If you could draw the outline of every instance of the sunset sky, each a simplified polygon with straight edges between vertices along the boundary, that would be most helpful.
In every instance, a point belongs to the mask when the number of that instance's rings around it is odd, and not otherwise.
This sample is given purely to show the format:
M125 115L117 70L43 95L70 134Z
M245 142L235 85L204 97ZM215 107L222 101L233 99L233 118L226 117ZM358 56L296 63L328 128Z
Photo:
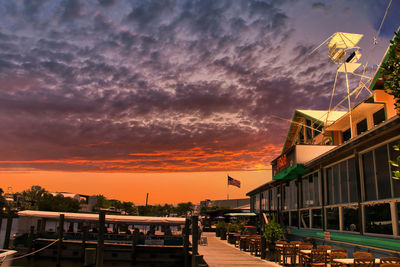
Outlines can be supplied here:
M395 30L400 26L400 1L393 0L379 36L377 32L390 0L295 1L205 0L192 1L64 0L16 0L0 2L0 188L21 191L36 183L51 191L64 191L85 194L103 194L108 197L142 204L148 191L151 204L227 198L227 174L241 181L242 188L229 188L230 198L245 198L245 193L271 179L269 162L279 155L289 124L285 119L290 119L295 109L327 109L337 67L328 58L326 45L310 55L310 51L336 31L365 34L359 45L363 54L361 62L368 65L368 72L371 76L383 55ZM344 80L339 78L337 100L345 93ZM378 38L378 44L373 44L373 36ZM352 85L360 79L353 77Z

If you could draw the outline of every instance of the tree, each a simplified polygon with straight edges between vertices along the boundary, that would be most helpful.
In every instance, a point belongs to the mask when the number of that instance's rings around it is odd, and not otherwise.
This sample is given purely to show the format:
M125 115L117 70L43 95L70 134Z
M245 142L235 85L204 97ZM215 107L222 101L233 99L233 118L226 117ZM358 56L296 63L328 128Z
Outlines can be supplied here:
M400 30L395 32L395 36L393 40L390 41L390 45L387 60L383 63L381 67L382 71L382 75L384 79L384 88L387 93L394 96L395 100L395 107L400 114ZM389 161L394 168L393 173L393 179L400 179L400 155L393 161ZM396 145L394 147L395 151L400 151L400 143Z
M194 210L194 205L190 202L186 202L188 203L178 203L178 204L175 210L178 216L185 216L185 217Z
M80 209L80 204L78 200L69 197L65 197L61 194L57 194L56 196L47 193L39 200L38 204L38 208L39 210L48 211L69 212L78 212Z
M96 195L97 200L97 204L96 204L95 208L99 209L102 208L109 208L110 206L109 200L104 196L102 195Z
M2 188L0 188L0 214L6 206L5 196L4 198L3 194L4 192Z
M138 211L134 204L131 202L122 202L122 210L125 211L126 214L131 215L138 215Z
M49 194L47 190L46 190L40 186L36 185L32 186L31 187L31 188L22 192L22 206L25 210L26 209L38 210L38 204L39 200L43 198L46 194Z

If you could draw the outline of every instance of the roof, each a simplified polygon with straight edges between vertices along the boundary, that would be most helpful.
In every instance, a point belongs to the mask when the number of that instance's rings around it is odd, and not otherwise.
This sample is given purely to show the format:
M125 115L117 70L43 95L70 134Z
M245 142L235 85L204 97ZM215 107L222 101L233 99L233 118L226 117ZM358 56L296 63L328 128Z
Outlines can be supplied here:
M328 116L328 125L329 123L330 122L334 122L348 112L346 111L330 111L328 115L328 111L326 110L296 110L296 111L305 115L307 116L305 117L310 117L323 122L326 120L327 116Z
M136 225L143 224L147 225L150 224L160 224L181 225L185 224L185 218L171 217L158 217L136 216L112 215L106 214L105 217L106 222L125 223L131 223ZM21 217L29 217L44 218L58 220L61 214L65 214L64 215L65 220L82 221L98 221L99 217L99 214L81 213L59 212L41 211L25 210L23 211L19 211L18 214Z

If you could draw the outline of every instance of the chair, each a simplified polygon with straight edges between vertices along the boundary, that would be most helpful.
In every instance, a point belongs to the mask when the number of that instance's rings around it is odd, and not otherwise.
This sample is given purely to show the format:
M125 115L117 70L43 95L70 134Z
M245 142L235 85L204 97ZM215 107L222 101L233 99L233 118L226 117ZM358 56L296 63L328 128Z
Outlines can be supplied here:
M280 262L280 260L283 255L283 249L285 244L289 244L285 241L276 241L275 244L275 262Z
M284 244L283 251L283 260L282 264L285 265L287 264L287 260L289 257L290 261L291 266L292 265L296 264L297 250L296 245L294 244ZM280 265L280 260L279 263Z
M375 263L375 259L371 258L354 258L354 262L353 266L356 267L373 267Z
M396 264L400 264L400 258L396 257L384 257L386 258L381 258L380 261L381 264L392 264L392 263Z
M331 246L327 245L318 245L317 248L319 250L326 250L324 251L329 250L331 249Z
M327 264L327 252L323 250L313 249L311 252L309 265L312 266L326 266Z
M347 266L343 264L338 262L335 262L334 259L341 259L348 258L348 254L347 252L337 251L336 252L332 251L330 254L330 266Z
M400 264L396 263L383 263L385 264L380 264L380 267L400 267Z
M290 241L290 244L299 245L303 243L302 241Z
M297 250L299 260L298 258L298 260L300 267L304 263L310 262L310 255L308 254L301 253L301 250L311 250L313 249L313 245L310 243L303 243L301 244L300 244Z
M369 258L369 259L373 258L372 254L368 252L354 252L353 255L354 258Z
M338 252L348 253L347 252L347 250L345 249L331 249L331 253Z

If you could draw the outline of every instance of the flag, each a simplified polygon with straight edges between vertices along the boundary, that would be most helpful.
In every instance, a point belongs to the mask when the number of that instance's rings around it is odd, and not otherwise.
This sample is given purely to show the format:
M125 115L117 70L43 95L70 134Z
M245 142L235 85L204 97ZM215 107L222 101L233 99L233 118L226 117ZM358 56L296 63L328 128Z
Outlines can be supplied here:
M237 187L240 188L240 181L233 178L228 175L228 185L232 185Z

